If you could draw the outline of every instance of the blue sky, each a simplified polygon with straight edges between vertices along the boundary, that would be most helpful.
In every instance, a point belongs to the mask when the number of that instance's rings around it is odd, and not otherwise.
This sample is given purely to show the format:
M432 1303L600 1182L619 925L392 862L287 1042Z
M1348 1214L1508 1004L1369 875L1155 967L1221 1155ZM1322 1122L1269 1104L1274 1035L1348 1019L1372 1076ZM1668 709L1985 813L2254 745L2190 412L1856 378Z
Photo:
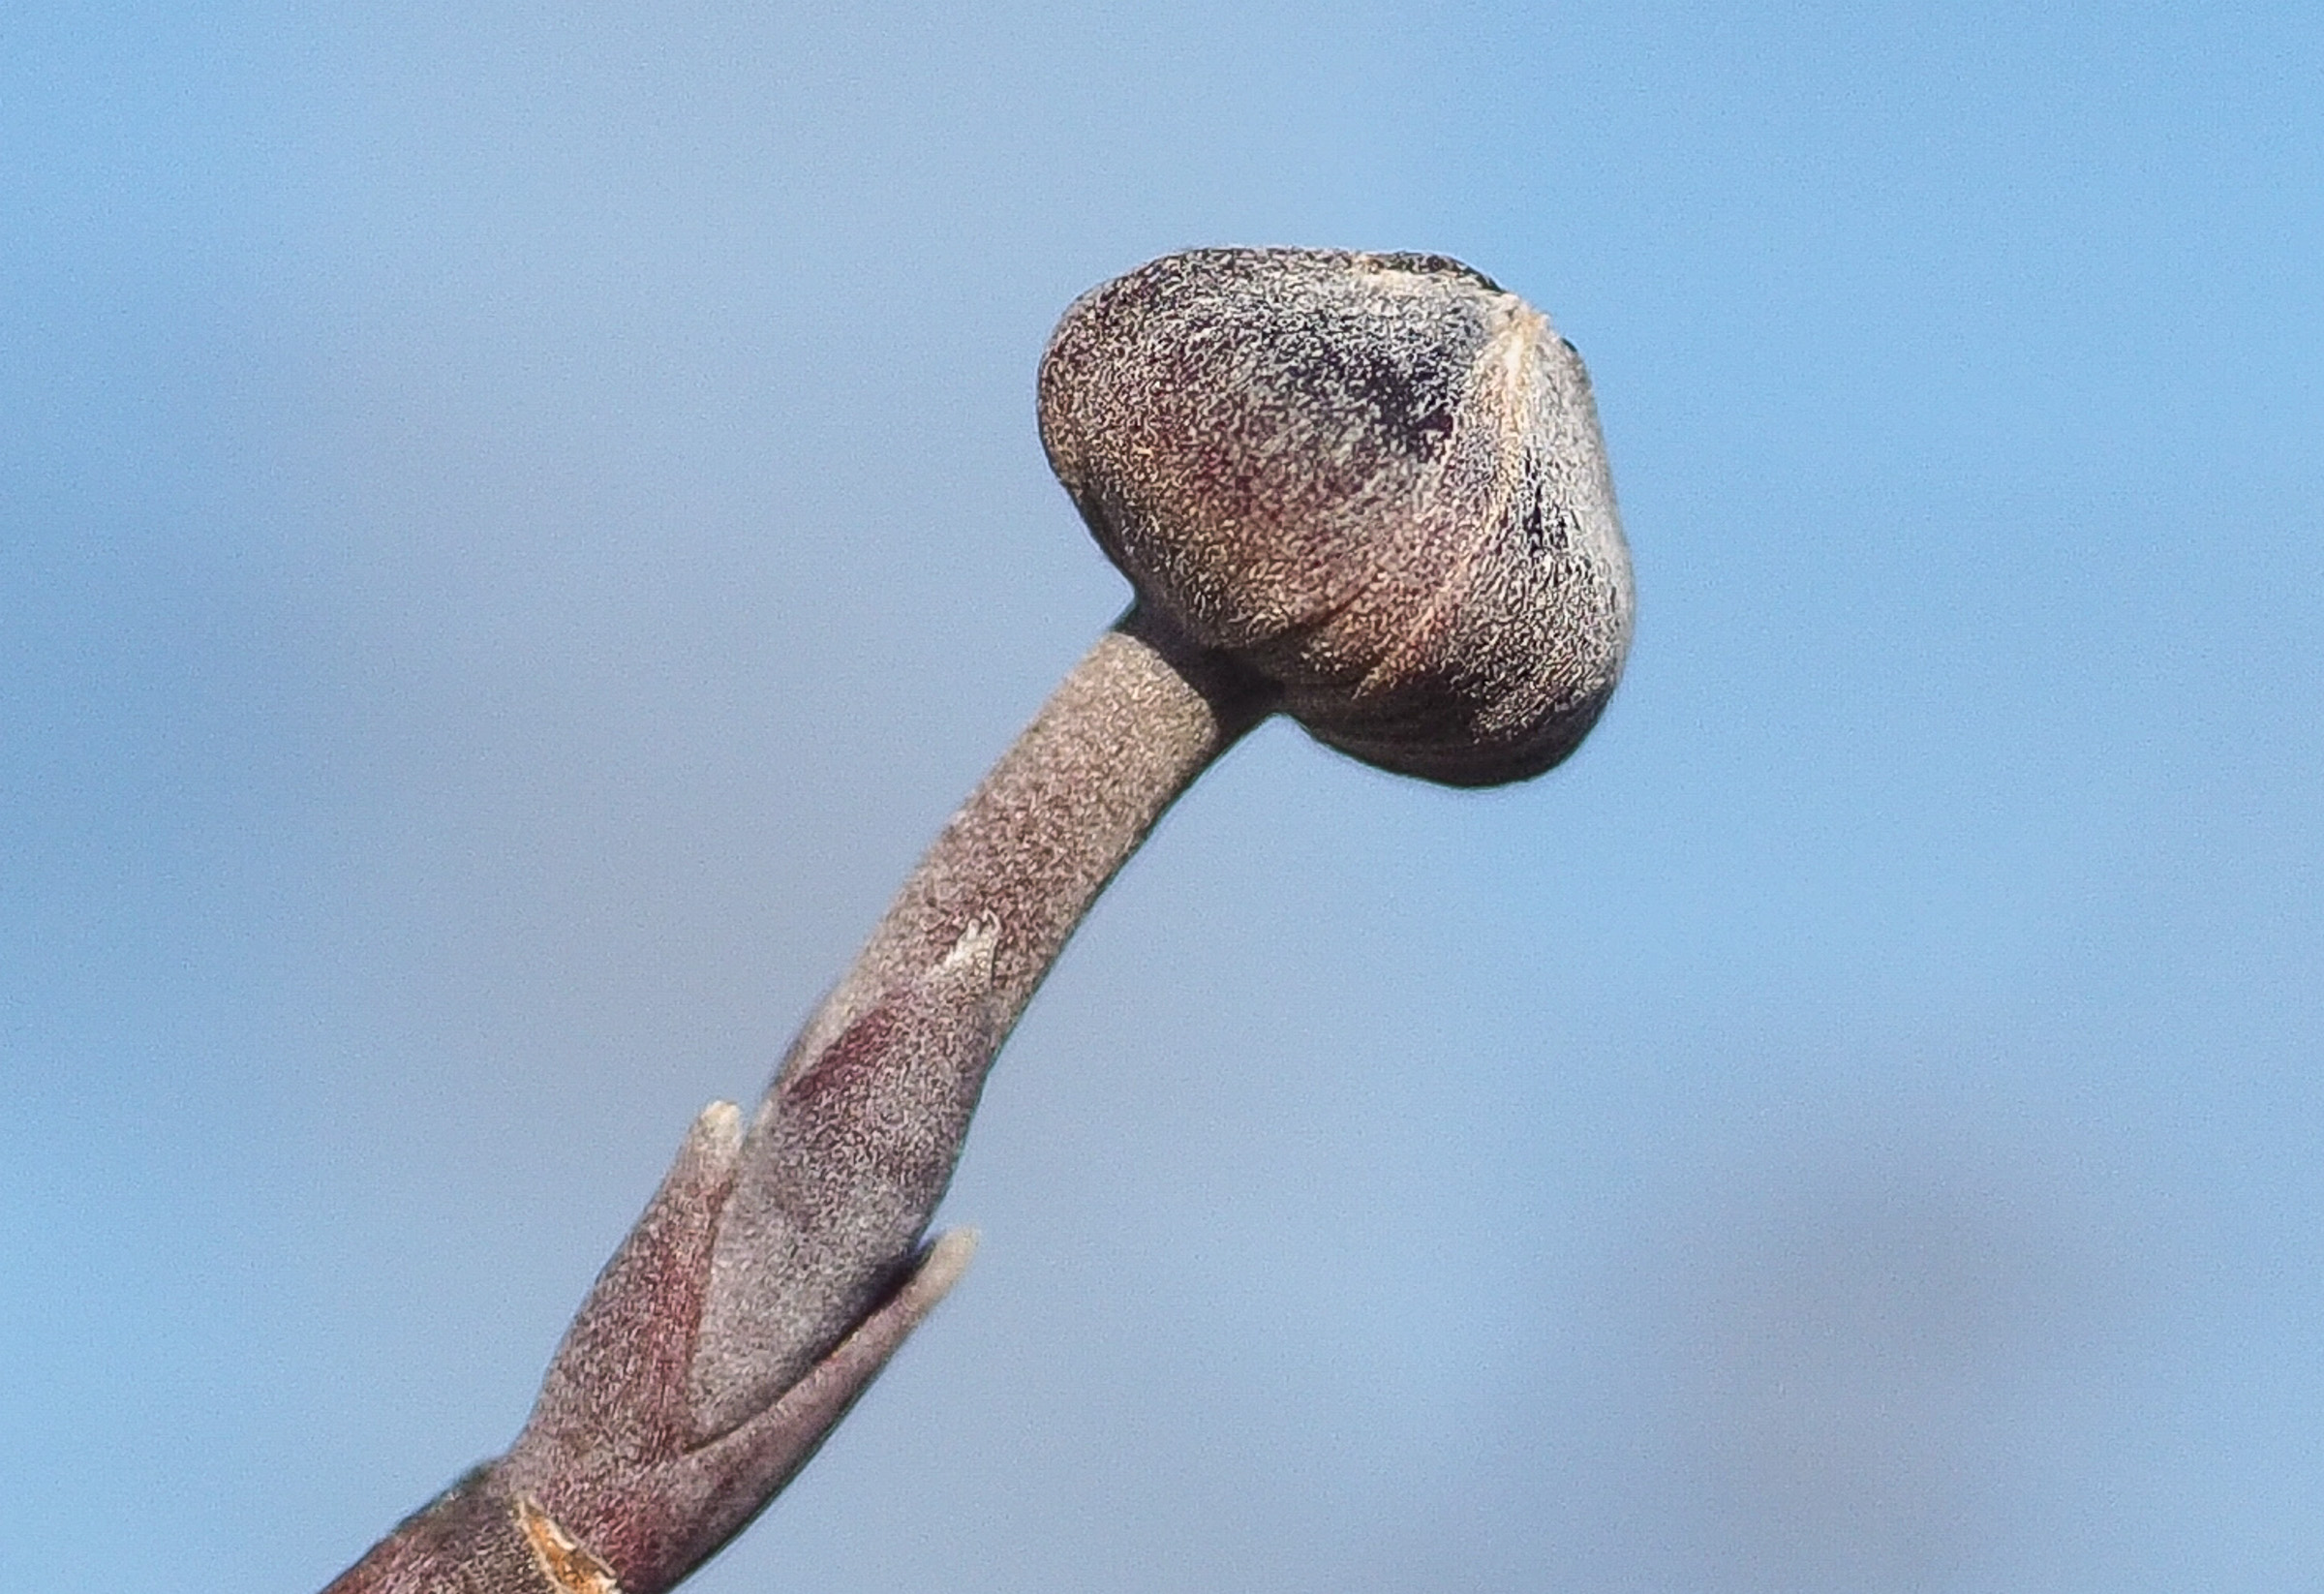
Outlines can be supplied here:
M1641 628L1628 681L1582 754L1533 786L1461 795L1379 777L1271 726L1203 782L1099 908L1003 1058L947 1211L987 1236L973 1272L807 1474L697 1589L2278 1590L2324 1581L2324 17L2299 6L766 6L68 7L28 0L0 20L0 1586L102 1591L173 1576L309 1590L519 1423L562 1324L704 1100L749 1095L932 831L1123 598L1040 460L1030 380L1049 323L1083 288L1172 247L1270 241L1455 253L1547 309L1592 364L1638 573Z

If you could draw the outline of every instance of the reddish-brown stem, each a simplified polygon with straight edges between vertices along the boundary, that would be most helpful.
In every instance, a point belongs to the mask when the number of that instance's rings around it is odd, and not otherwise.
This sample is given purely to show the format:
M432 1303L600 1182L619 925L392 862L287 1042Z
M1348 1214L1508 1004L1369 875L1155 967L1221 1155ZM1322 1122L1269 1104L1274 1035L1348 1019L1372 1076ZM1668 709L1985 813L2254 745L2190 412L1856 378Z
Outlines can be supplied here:
M947 1236L914 1258L928 1220L942 1196L991 1059L1088 906L1184 787L1272 706L1269 689L1224 657L1188 643L1172 624L1135 608L1090 650L935 840L850 968L801 1032L746 1133L731 1107L706 1111L657 1196L580 1310L518 1443L402 1524L325 1594L661 1594L732 1536L787 1482L967 1261L968 1236Z
M946 825L913 871L850 967L803 1030L785 1062L786 1070L814 1056L885 990L942 957L969 923L990 914L999 925L992 997L997 1038L1005 1036L1096 896L1141 843L1162 813L1215 758L1263 718L1273 702L1271 688L1223 654L1189 643L1174 624L1142 605L1133 608L1090 649Z

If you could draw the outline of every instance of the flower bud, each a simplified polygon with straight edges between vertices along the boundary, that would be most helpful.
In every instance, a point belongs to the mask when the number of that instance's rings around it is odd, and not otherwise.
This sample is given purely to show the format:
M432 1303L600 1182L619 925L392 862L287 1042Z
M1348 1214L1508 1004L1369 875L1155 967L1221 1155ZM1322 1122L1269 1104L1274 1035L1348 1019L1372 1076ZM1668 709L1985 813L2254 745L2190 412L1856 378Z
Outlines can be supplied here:
M1233 248L1170 255L1091 291L1069 308L1053 336L1039 373L1040 426L1052 465L1100 543L1141 594L1200 644L1226 651L1276 686L1284 707L1325 743L1382 768L1464 786L1529 779L1564 758L1589 730L1618 679L1632 631L1631 573L1587 378L1578 356L1540 314L1474 270L1440 256Z

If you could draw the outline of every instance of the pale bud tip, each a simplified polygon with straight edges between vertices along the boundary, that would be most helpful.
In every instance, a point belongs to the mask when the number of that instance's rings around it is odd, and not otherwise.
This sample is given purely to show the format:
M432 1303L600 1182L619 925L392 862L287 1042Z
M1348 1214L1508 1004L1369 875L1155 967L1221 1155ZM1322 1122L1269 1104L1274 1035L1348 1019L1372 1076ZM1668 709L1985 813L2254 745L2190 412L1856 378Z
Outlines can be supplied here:
M963 1227L946 1231L933 1241L911 1281L911 1289L927 1297L932 1302L949 1292L964 1272L979 1244L980 1235L975 1229Z
M937 970L941 974L977 973L989 976L996 952L1000 930L997 916L988 912L971 919L938 966Z
M739 1146L743 1137L743 1121L740 1108L734 1102L714 1100L703 1108L692 1126L694 1136L711 1147L730 1151Z

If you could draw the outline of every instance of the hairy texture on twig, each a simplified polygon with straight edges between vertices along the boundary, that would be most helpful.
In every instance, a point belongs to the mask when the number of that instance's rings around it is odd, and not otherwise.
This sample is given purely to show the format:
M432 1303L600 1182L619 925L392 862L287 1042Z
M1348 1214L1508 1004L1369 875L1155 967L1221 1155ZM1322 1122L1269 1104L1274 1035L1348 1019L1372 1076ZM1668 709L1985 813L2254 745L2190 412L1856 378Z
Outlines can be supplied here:
M806 1025L749 1126L724 1103L703 1113L651 1204L580 1309L516 1445L404 1523L325 1594L662 1594L743 1527L794 1474L967 1262L972 1240L956 1233L915 1251L948 1182L994 1056L1092 901L1192 779L1269 712L1287 706L1329 743L1385 766L1466 785L1518 779L1554 764L1586 733L1619 673L1631 617L1628 567L1581 364L1540 316L1467 268L1434 257L1210 250L1157 261L1083 298L1060 324L1040 377L1043 433L1061 478L1139 596L946 825L845 975Z
M943 831L849 972L803 1031L747 1131L731 1105L706 1110L647 1211L576 1316L517 1445L399 1528L325 1594L540 1594L551 1589L519 1521L524 1501L615 1576L623 1594L661 1594L734 1534L783 1486L967 1262L969 1238L948 1235L915 1260L913 1249L945 1190L993 1056L1088 904L1187 782L1262 716L1269 694L1244 674L1134 615L1101 640Z
M323 1594L575 1594L576 1554L543 1555L543 1542L571 1544L575 1552L587 1552L534 1503L500 1487L491 1467L479 1467L399 1526Z
M324 1594L662 1594L739 1531L805 1463L903 1339L963 1271L975 1241L965 1231L944 1236L906 1266L885 1268L886 1287L855 1324L774 1398L714 1432L705 1428L694 1408L688 1378L710 1277L710 1247L746 1148L733 1105L718 1103L701 1115L653 1201L593 1290L554 1360L531 1420L507 1455L476 1470L398 1528ZM861 1055L841 1066L861 1074Z
M1528 779L1563 759L1588 732L1617 682L1633 629L1630 572L1587 374L1544 316L1474 270L1442 257L1233 248L1167 256L1086 293L1062 318L1041 367L1039 417L1053 465L1107 554L1199 642L1226 650L1282 689L1284 708L1329 745L1397 772L1466 786Z
M784 1076L804 1066L886 991L940 959L971 922L989 915L995 924L992 999L996 1046L1008 1033L1091 903L1189 782L1276 706L1275 690L1220 651L1190 641L1171 617L1140 601L1090 648L936 837L844 975L805 1027L781 1065Z
M975 1248L972 1235L959 1231L941 1237L915 1264L894 1294L768 1411L711 1445L596 1474L584 1463L550 1480L552 1495L572 1500L561 1517L522 1486L542 1457L512 1455L475 1470L405 1522L323 1592L332 1594L663 1594L743 1527L809 1458L905 1337L957 1280Z
M997 924L987 914L973 919L936 966L870 1009L769 1091L742 1152L737 1187L718 1238L700 1345L688 1379L692 1414L702 1434L723 1433L791 1384L888 1284L942 1197L995 1048L991 1000Z
M713 1263L714 1284L695 1367L702 1412L713 1427L768 1397L851 1321L939 1200L992 1057L1093 899L1189 780L1261 717L1271 696L1246 674L1134 613L1093 648L940 834L842 981L803 1030L755 1125ZM910 1055L910 1065L889 1070L876 1107L857 1099L850 1058L870 1046Z

